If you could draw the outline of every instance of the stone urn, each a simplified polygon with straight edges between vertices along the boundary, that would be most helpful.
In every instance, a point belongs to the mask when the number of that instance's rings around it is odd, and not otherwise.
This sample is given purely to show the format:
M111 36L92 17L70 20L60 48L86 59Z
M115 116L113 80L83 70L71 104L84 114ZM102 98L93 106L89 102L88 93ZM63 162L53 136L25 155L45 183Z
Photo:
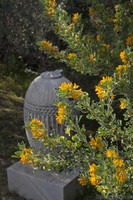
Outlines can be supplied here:
M63 70L59 69L59 70L52 71L48 71L41 73L41 75L34 79L32 83L30 85L26 93L24 101L24 123L28 122L30 118L30 117L34 119L35 118L42 121L45 125L48 131L49 135L54 128L56 134L60 135L60 136L65 134L63 125L57 123L56 118L56 114L57 116L58 109L54 102L56 100L60 100L60 98L56 95L55 88L57 88L64 82L69 83L71 82L62 75ZM44 152L45 146L43 145L39 142L32 139L32 135L31 131L26 129L26 133L28 140L29 143L33 148L37 153L40 149Z

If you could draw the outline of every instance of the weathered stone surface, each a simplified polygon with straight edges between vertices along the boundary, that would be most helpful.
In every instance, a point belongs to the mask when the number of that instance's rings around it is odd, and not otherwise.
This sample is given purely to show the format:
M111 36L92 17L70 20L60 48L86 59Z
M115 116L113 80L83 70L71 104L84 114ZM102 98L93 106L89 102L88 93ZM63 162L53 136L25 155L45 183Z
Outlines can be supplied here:
M67 173L66 174L63 170L61 173L52 172L48 172L41 170L42 171L33 172L32 166L28 165L24 165L19 162L18 162L11 166L7 169L8 179L8 183L9 191L14 192L15 192L28 200L75 200L75 198L78 193L82 188L82 187L78 182L77 180L78 176L78 170L77 172L73 171L67 171Z

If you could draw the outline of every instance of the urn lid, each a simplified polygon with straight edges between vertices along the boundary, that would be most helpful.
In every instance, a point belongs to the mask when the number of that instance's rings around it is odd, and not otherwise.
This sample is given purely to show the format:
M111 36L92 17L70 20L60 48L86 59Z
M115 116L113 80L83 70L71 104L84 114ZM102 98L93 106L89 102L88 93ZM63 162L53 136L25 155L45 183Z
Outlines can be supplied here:
M41 77L43 78L50 79L54 79L62 77L63 70L62 69L58 69L54 71L48 71L41 73Z
M44 106L53 106L54 104L54 100L60 100L60 98L56 95L55 88L57 88L64 82L69 83L71 82L62 75L63 71L62 69L58 69L54 71L47 71L40 74L40 76L39 76L33 80L28 89L25 96L24 105L24 107L26 103L27 105Z

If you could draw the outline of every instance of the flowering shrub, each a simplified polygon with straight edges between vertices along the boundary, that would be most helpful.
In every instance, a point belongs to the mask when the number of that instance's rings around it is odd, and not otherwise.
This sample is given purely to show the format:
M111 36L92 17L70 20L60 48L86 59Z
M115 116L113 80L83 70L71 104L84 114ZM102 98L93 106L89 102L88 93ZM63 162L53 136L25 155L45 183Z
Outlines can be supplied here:
M131 199L133 196L132 192L133 182L132 178L133 172L133 159L132 155L133 149L133 123L132 119L133 111L132 105L128 96L124 91L124 83L129 83L130 77L130 68L132 68L132 62L128 57L128 53L126 56L126 62L124 66L126 66L123 71L119 71L117 66L115 72L112 77L107 76L102 78L95 90L99 98L99 102L95 102L91 100L87 92L83 92L78 85L70 83L62 83L56 93L62 98L62 102L57 102L58 109L57 122L65 125L65 132L68 136L67 137L59 136L53 133L49 137L43 123L36 119L34 119L26 126L32 131L33 139L40 141L52 151L44 156L42 153L35 154L33 149L26 149L25 144L19 145L20 151L16 152L16 157L20 157L21 163L26 164L31 163L34 169L42 169L46 170L63 168L80 166L80 170L79 183L83 185L87 185L90 183L97 188L97 190L103 194L107 199L123 199L125 195L131 195ZM86 119L95 119L99 123L99 127L95 135L88 135L84 126L79 124L82 116L76 116L72 115L73 108L74 108L86 113ZM125 124L122 124L122 121L117 118L113 108L113 105L118 95L120 95L119 104L119 110L124 110L124 120ZM123 83L123 87L120 87L119 83ZM73 101L68 101L69 97L73 99ZM54 153L55 148L58 153ZM60 147L60 150L57 148Z
M90 1L88 5L88 18L87 15L84 21L84 13L74 13L71 17L60 5L58 6L55 0L41 0L45 7L45 15L51 19L52 27L55 34L66 44L67 44L67 48L62 50L62 49L46 40L38 42L39 47L42 51L46 51L50 56L60 60L68 65L72 68L82 73L89 73L90 75L105 74L111 75L116 67L120 62L120 57L118 56L122 51L128 47L132 49L133 47L133 12L132 14L133 4L131 0L124 1L120 0L115 6L113 1L109 3L102 0L100 2L97 0Z
M132 3L131 1L126 1L115 6L115 10L98 3L98 1L92 1L92 5L89 9L89 15L90 19L96 26L96 35L89 33L85 35L81 24L81 15L75 13L72 17L68 16L67 12L57 6L55 0L45 1L46 12L53 22L53 28L58 35L68 44L68 49L63 51L48 41L41 41L39 44L42 50L47 50L50 55L70 65L78 71L82 73L87 73L94 74L103 70L106 72L105 67L109 67L109 72L101 80L94 89L100 101L96 102L92 101L88 93L81 90L78 85L70 83L64 83L57 89L57 95L62 98L62 102L57 102L58 112L56 118L58 123L65 125L65 132L67 137L56 135L53 131L49 137L43 123L34 118L26 127L32 131L33 138L40 141L50 149L50 153L45 155L40 152L36 155L33 149L26 149L24 144L19 144L20 151L16 152L16 157L20 157L22 163L26 164L31 163L34 169L44 169L44 170L65 168L80 166L79 182L82 186L92 184L106 199L118 199L133 198L133 159L132 155L133 151L133 91L132 93L133 68L132 36L125 32L125 26L132 32L132 19L130 15ZM74 108L85 114L87 119L96 120L99 126L95 134L88 134L84 124L81 124L82 115L78 116L72 115ZM116 105L123 115L123 121L118 118L114 108ZM115 68L114 72L110 75L111 69ZM73 101L68 101L68 99L73 99ZM105 33L108 29L108 34Z

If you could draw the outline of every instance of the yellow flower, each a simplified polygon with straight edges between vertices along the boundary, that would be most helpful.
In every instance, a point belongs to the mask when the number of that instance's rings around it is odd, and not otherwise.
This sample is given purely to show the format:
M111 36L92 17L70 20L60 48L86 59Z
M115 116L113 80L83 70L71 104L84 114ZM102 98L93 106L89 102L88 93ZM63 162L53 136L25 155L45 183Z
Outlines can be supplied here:
M85 180L86 179L82 176L79 176L79 182L82 186L86 185Z
M56 116L56 119L59 124L64 124L64 118L63 120L61 116Z
M106 82L110 83L112 81L112 77L106 76L107 77L102 77L102 79L99 83L99 85L101 85L105 83Z
M62 102L60 102L56 105L60 108L62 106Z
M112 94L111 96L112 100L113 98L114 100L116 95Z
M127 69L129 66L129 64L125 65L118 65L118 67L116 67L116 69L118 77L119 77L119 76L123 71L123 73L127 73Z
M96 173L96 167L98 166L93 163L92 165L89 165L89 171L91 172L90 175L91 177L89 179L92 185L97 185L100 181L101 177Z
M117 12L118 6L118 5L115 5L115 9Z
M94 146L96 150L96 148L97 144L94 138L91 138L90 144L92 145L90 146Z
M77 54L73 53L69 53L68 56L69 61L70 60L77 56Z
M76 34L75 39L78 39L80 37L77 35Z
M113 158L117 158L117 154L114 150L110 149L109 150L108 149L106 153L107 157Z
M93 58L93 54L91 54L90 57L90 61L92 64Z
M76 12L73 16L72 21L74 23L76 23L78 18L79 18L78 12L77 14Z
M133 36L129 36L126 41L126 45L128 46L132 46L131 45L133 42Z
M95 139L93 138L92 137L90 142L91 146L94 146L94 149L98 149L97 148L101 151L103 150L101 149L105 146L104 145L101 141L102 141L102 138L100 137L96 137Z
M30 122L33 124L37 124L42 123L41 121L37 119L34 119ZM44 125L45 124L43 124L43 125Z
M33 119L31 123L31 127L32 135L36 138L34 139L39 139L41 137L45 137L46 139L47 136L43 134L47 131L46 130L41 128L44 124L42 121L35 119Z
M48 13L49 16L52 16L52 12L50 10Z
M108 44L104 44L102 45L108 48L110 48L110 45Z
M96 93L100 99L101 98L106 97L107 99L108 95L107 96L105 90L103 90L103 88L99 86L97 86L96 85L95 90L97 93Z
M61 86L59 86L60 89L64 91L65 90L70 90L71 92L72 88L72 83L68 83L68 85L65 81L64 84L63 82Z
M127 170L124 168L118 168L115 174L113 174L114 178L115 176L119 182L119 183L123 183L127 178L126 173L127 175Z
M57 122L60 124L64 124L64 121L67 117L68 119L67 111L66 110L66 106L64 106L58 103L57 105L59 105L58 114L56 117Z
M114 50L113 49L109 52L112 54Z
M120 101L120 108L123 109L124 109L127 102L126 100L122 100L124 101Z
M79 88L79 85L76 85L75 82L73 88L75 89Z
M93 163L92 165L89 165L89 170L91 173L95 173L95 170L97 166Z
M20 156L21 159L19 160L23 163L21 164L29 164L27 163L31 162L30 157L32 153L32 150L30 149L24 148L23 152Z
M125 55L126 55L125 51L124 51L120 53L120 56L121 60L125 63L126 62Z
M123 67L123 65L118 65L118 67L116 67L116 71L118 71L118 73L121 73L121 71Z
M44 125L45 124L41 121L37 119L33 119L31 122L31 127L35 127L36 126L40 127Z
M45 40L41 42L41 46L46 49L50 52L54 51L54 47L51 45L53 44L48 42L50 41L45 41Z
M112 82L112 77L106 76L107 77L103 77L101 81L100 81L98 85L104 85L102 84L106 83L106 89L104 86L104 90L101 86L96 86L95 90L97 93L95 94L97 94L99 98L104 98L102 97L108 98L108 91L110 88L108 84L110 84L111 80Z
M124 160L115 159L114 161L113 159L113 164L116 165L118 165L120 167L124 165L125 165Z
M91 184L95 186L96 185L101 181L99 180L98 180L96 175L90 175L92 176L88 179L90 180Z
M81 94L83 93L81 89L77 90L76 90L71 94L70 99L71 97L76 100L77 100L77 99L80 95Z
M48 15L51 16L52 16L54 9L55 11L56 4L55 0L49 0L47 6L45 6L45 8L48 12Z
M46 10L50 11L49 10L55 9L56 5L56 4L55 0L49 0L47 5L46 8L45 6Z
M100 41L100 35L97 35L96 37L97 41Z
M79 86L74 83L74 85L71 84L73 83L67 83L69 84L65 83L62 83L62 85L58 87L63 91L67 91L68 92L66 97L68 98L72 98L76 100L80 95L80 94L84 94L83 93L81 89L77 90L76 90Z

